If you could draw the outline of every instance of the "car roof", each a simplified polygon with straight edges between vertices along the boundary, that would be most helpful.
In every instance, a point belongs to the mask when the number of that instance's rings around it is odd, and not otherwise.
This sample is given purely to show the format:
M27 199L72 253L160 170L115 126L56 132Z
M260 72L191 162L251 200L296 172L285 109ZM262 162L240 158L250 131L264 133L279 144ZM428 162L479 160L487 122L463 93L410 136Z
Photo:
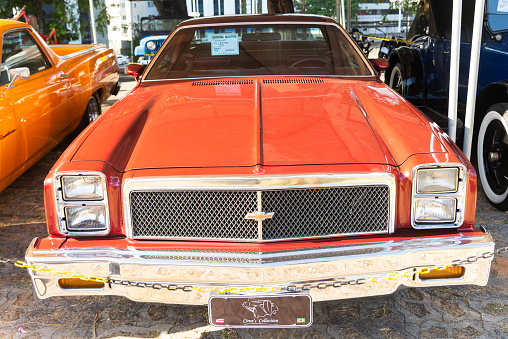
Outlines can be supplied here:
M31 26L23 22L6 19L0 19L0 27L4 27L6 29L18 28L25 27L31 27Z
M288 23L295 22L324 23L336 23L336 21L331 18L323 16L315 15L289 14L259 14L255 15L234 15L220 16L206 17L187 20L179 24L179 27L182 27L196 25L214 25L236 23L255 23L286 22Z

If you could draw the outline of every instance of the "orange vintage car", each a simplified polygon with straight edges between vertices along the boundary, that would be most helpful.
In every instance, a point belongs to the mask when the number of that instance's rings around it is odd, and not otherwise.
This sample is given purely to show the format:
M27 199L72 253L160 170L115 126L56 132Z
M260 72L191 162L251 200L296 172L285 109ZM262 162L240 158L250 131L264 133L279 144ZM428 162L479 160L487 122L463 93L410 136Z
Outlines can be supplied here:
M328 17L298 15L262 15L195 19L179 24L147 67L129 64L128 72L138 78L137 86L81 134L55 164L45 181L45 205L49 237L33 240L25 254L37 296L117 295L143 302L209 304L209 321L213 326L246 327L306 327L312 323L312 302L383 295L401 288L470 284L487 285L495 242L490 234L475 224L476 174L469 161L441 129L402 97L380 81L377 74L389 65L383 60L368 61L345 30Z
M0 192L79 126L83 128L100 114L100 103L119 91L118 78L118 65L113 51L101 45L56 45L48 46L29 25L11 20L0 20L1 51L0 70Z

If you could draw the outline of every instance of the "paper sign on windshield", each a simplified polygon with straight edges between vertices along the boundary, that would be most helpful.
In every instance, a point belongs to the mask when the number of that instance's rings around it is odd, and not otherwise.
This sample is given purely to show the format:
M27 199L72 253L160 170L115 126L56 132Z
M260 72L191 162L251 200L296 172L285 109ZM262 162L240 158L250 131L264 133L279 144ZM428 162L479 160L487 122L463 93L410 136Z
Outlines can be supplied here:
M227 33L225 34L215 34L211 35L211 56L220 55L239 55L239 47L238 34Z
M508 12L508 0L499 0L497 10L497 12Z

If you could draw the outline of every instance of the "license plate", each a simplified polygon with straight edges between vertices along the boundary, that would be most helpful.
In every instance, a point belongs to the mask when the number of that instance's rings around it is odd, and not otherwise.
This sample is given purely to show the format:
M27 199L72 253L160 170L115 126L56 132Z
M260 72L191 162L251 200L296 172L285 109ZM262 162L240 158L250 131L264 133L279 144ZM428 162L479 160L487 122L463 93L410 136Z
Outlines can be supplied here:
M208 305L209 321L212 326L223 327L248 327L252 328L257 327L309 327L312 323L312 300L309 294L298 294L289 293L285 294L259 295L212 295L209 300Z
M382 47L380 50L382 53L387 54L389 51L390 50L386 47Z

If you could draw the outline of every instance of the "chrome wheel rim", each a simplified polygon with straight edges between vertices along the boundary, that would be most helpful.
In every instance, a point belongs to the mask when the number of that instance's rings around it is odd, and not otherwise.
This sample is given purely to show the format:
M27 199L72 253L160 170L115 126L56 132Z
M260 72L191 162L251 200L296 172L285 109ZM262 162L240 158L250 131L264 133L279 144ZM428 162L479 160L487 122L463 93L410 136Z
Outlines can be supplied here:
M393 71L395 72L393 82L393 89L398 93L402 95L403 93L403 83L400 70L396 69Z
M89 118L89 122L91 122L97 118L99 117L100 113L99 107L96 99L92 98L91 98L88 104L87 109Z

